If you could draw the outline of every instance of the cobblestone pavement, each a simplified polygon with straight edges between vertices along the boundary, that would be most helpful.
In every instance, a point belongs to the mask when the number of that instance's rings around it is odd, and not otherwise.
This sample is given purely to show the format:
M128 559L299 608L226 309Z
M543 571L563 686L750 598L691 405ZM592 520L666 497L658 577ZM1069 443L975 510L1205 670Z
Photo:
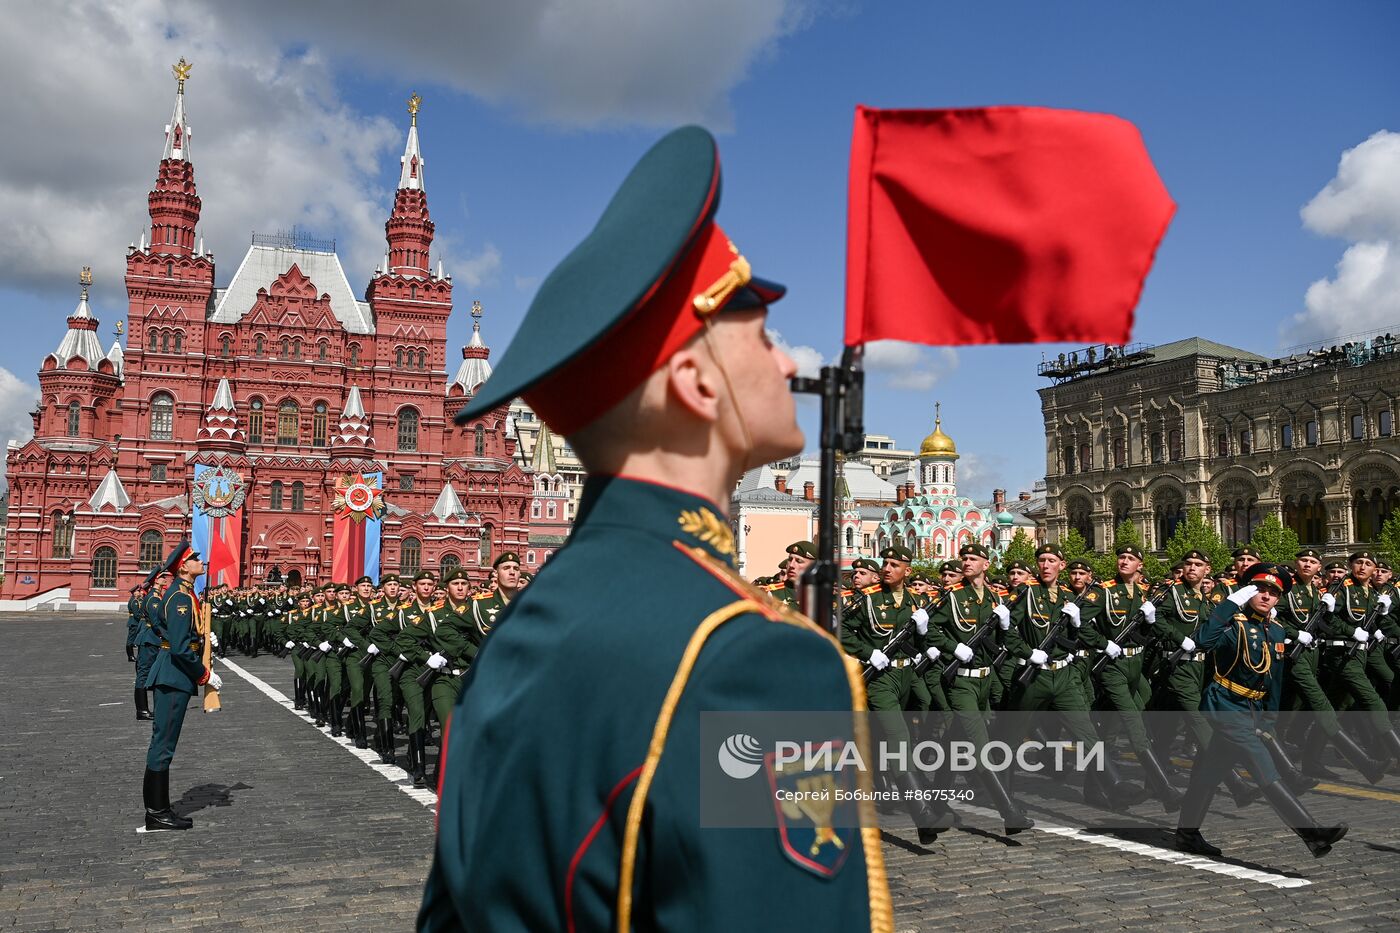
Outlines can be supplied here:
M132 671L123 654L124 617L76 615L0 615L0 707L8 713L0 749L0 930L112 931L117 930L410 930L432 851L432 809L225 667L225 711L208 717L191 710L171 775L176 809L197 822L190 833L141 834L140 782L149 727L133 720ZM1076 789L1033 777L1019 780L1017 794L1041 826L1008 840L990 810L963 808L967 825L923 849L906 817L886 817L885 850L899 931L946 929L1046 930L1069 929L1400 929L1400 777L1392 776L1375 789L1345 771L1346 780L1304 798L1320 819L1344 813L1353 830L1328 858L1315 860L1263 803L1237 811L1226 795L1218 798L1205 832L1230 858L1214 861L1185 859L1170 848L1171 819L1151 802L1135 808L1136 827L1095 831L1096 812L1082 804ZM280 659L235 659L237 666L290 697L290 665Z

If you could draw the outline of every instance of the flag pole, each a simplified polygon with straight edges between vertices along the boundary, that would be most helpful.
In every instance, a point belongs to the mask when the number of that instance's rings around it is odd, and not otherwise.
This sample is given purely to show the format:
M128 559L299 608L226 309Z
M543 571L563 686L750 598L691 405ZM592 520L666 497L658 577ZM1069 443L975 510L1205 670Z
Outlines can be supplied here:
M801 599L803 612L820 626L836 635L839 621L835 608L835 597L840 570L836 558L836 481L838 452L848 454L859 453L864 443L863 407L864 372L862 367L863 347L845 347L839 365L822 367L818 378L796 377L791 381L792 392L817 395L821 398L820 457L821 494L818 511L817 559L804 573L801 583Z

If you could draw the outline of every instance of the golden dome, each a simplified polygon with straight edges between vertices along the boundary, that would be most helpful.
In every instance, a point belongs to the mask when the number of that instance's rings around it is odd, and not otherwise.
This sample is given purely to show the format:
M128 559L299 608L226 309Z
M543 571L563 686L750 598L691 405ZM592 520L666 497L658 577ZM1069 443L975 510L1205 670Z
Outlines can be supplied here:
M937 457L954 460L959 458L954 441L941 430L941 403L935 403L936 414L934 431L923 440L919 453L920 457Z

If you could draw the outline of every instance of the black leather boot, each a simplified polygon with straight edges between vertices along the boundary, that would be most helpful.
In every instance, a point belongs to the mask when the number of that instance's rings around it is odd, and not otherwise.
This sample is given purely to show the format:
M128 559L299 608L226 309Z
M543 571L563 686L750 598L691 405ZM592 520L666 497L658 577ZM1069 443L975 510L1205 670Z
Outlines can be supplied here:
M376 723L377 736L380 744L379 749L382 763L390 765L396 765L395 746L395 739L389 721L385 719L378 719Z
M356 728L355 743L355 747L359 749L366 749L369 747L366 727L365 710L364 705L362 704L353 708L352 713Z
M1346 732L1340 730L1331 738L1332 742L1351 766L1359 772L1373 785L1379 783L1385 775L1388 763L1385 759L1378 760L1368 755Z
M986 771L981 774L982 782L992 799L993 804L1003 819L1006 836L1014 835L1034 827L1035 823L1015 802L995 772Z
M1215 785L1202 780L1193 780L1182 799L1176 834L1176 847L1180 850L1208 857L1219 857L1222 851L1205 840L1200 831L1203 822L1216 789Z
M1300 794L1312 789L1318 784L1317 779L1303 775L1287 754L1276 737L1269 733L1256 730L1256 734L1267 750L1282 779L1293 792Z
M1237 808L1242 808L1259 799L1261 791L1238 772L1232 769L1226 772L1223 781Z
M1145 783L1152 796L1162 804L1165 812L1170 813L1178 811L1182 804L1182 797L1179 791L1172 785L1155 753L1149 748L1137 750L1138 760L1143 769Z
M141 688L134 689L134 699L136 711L136 721L150 721L154 719L153 714L149 711L147 692Z
M952 827L951 821L940 817L925 801L920 799L921 795L913 776L905 771L890 775L893 785L900 791L905 803L905 810L913 820L921 844L926 845L933 843L939 834Z
M410 742L416 744L416 755L412 774L414 787L425 787L427 783L426 776L426 737L425 730L420 729L410 735Z
M1332 827L1319 827L1312 816L1283 781L1277 781L1262 788L1264 795L1284 824L1294 831L1305 843L1315 858L1319 858L1329 853L1333 845L1347 834L1349 827L1344 822Z
M145 827L147 831L186 830L192 827L193 821L187 818L176 815L170 807L169 794L169 771L153 771L147 768L143 784L143 796L145 800Z
M305 686L303 680L298 678L294 680L294 710L305 710Z
M1324 765L1322 758L1330 738L1320 726L1314 725L1308 733L1302 747L1300 766L1301 772L1310 778L1331 781L1340 780L1340 776Z
M343 737L342 705L339 697L332 697L330 700L329 713L329 720L331 727L330 735L333 737Z
M1126 780L1112 758L1105 755L1104 768L1101 774L1101 781L1115 810L1125 810L1147 800L1148 792L1144 787Z

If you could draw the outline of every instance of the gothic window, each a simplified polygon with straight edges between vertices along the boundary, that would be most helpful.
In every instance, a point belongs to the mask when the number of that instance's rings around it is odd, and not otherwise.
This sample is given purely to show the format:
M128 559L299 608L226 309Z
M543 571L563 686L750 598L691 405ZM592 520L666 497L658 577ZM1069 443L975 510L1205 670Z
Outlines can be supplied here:
M281 349L279 358L285 360L290 358L290 338L284 336L281 338L280 345Z
M418 369L421 370L426 371L427 367L426 355L426 350L419 349L418 354Z
M395 366L400 369L403 365L403 348L400 347L395 349Z
M1066 505L1066 511L1070 528L1079 532L1090 550L1094 549L1095 545L1093 523L1091 517L1091 506L1087 498L1080 496L1069 499Z
M318 360L323 362L328 359L328 349L329 351L328 343L324 341L320 341L318 344Z
M421 542L416 537L404 537L401 544L401 574L410 576L416 574L421 568Z
M1293 428L1291 424L1286 424L1281 427L1281 447L1284 449L1292 449L1294 445Z
M1080 445L1079 450L1079 463L1081 471L1087 471L1092 469L1092 459L1091 444L1085 443Z
M60 511L54 511L52 515L52 543L51 556L55 558L71 558L72 554L73 532L73 517Z
M231 356L231 337L228 333L221 336L221 356L226 357Z
M79 401L71 401L67 409L67 437L78 437L80 433L81 420L81 407Z
M256 444L262 443L264 413L262 399L253 399L250 403L250 412L248 432L249 443Z
M475 456L483 456L485 452L485 436L484 427L479 424L474 427L474 452Z
M302 355L302 342L300 338L295 338L292 343L292 359L301 359Z
M167 464L163 463L153 463L150 467L150 480L153 482L165 482L167 478Z
M412 300L417 298L417 288L416 284L410 284L410 293L409 297Z
M1113 449L1114 465L1117 469L1126 466L1126 444L1124 438L1120 436L1113 439Z
M489 565L492 557L492 547L493 527L489 524L485 524L481 530L478 543L478 563L483 566Z
M1177 526L1184 522L1186 517L1184 497L1180 491L1170 487L1158 491L1153 497L1152 503L1153 511L1153 528L1156 535L1155 547L1160 550L1165 547L1174 534Z
M174 331L174 342L173 349L176 354L183 353L183 331Z
M1164 459L1163 455L1162 436L1161 432L1152 432L1150 436L1150 447L1151 459L1153 463L1161 463Z
M314 407L313 422L313 447L325 447L327 443L328 431L328 410L325 402L317 402Z
M299 408L293 400L286 400L279 404L277 422L277 444L281 446L295 446L299 440Z
M1356 413L1351 416L1351 439L1358 440L1364 438L1364 415L1360 413Z
M260 357L264 356L264 336L260 334L255 336L255 356Z
M305 490L304 485L301 481L297 481L292 484L291 497L291 511L296 512L300 512L304 511L305 503Z
M149 530L142 533L139 539L139 554L138 569L142 572L148 572L162 562L163 554L163 541L161 533L155 530Z
M1063 447L1062 455L1063 461L1062 465L1064 474L1071 474L1075 473L1075 463L1074 448L1071 444Z
M547 503L547 518L551 520L555 519L557 516L557 506L555 502L551 500L551 501Z
M158 348L159 333L154 329L150 331L149 338L149 352L156 352Z
M1387 437L1391 436L1393 429L1393 420L1391 411L1387 409L1380 412L1378 418L1378 435L1382 437Z
M419 414L415 408L408 407L401 410L398 415L397 438L397 450L409 452L418 451Z
M164 353L169 352L170 348L170 331L163 331L161 335L161 352Z
M1179 461L1184 459L1184 454L1183 433L1181 429L1172 429L1169 433L1169 456L1171 461Z
M1229 437L1227 432L1220 432L1217 436L1217 456L1221 457L1225 457L1229 455Z
M167 277L174 278L173 262L167 262ZM173 235L170 241L173 242Z
M103 546L96 549L92 559L91 584L93 589L112 589L116 587L117 569L117 553L115 549L109 546Z
M354 367L359 366L359 361L360 347L357 345L350 345L349 366Z
M1307 446L1317 446L1319 442L1318 429L1318 424L1316 420L1308 420L1305 425L1305 442Z
M269 508L274 511L280 511L283 507L283 495L284 491L283 484L279 479L270 483L270 503Z
M162 392L157 394L152 398L150 410L150 435L153 440L171 440L173 433L173 419L174 401L172 396L167 393Z
M1252 453L1252 432L1248 427L1240 432L1239 438L1240 454L1245 455Z

